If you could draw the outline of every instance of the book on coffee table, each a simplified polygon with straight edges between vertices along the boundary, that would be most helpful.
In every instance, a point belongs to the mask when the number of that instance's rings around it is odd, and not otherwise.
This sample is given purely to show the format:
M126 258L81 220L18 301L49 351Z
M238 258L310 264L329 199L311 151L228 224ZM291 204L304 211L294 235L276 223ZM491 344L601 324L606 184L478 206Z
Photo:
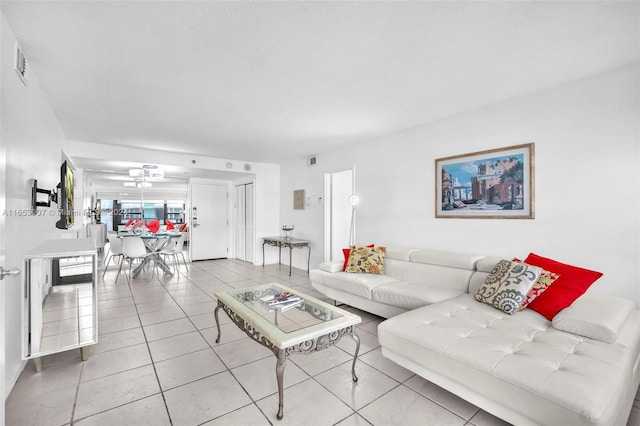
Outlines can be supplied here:
M300 297L290 293L285 292L267 296L260 298L261 303L267 307L271 309L277 309L283 311L290 309L294 307L302 304L302 300Z

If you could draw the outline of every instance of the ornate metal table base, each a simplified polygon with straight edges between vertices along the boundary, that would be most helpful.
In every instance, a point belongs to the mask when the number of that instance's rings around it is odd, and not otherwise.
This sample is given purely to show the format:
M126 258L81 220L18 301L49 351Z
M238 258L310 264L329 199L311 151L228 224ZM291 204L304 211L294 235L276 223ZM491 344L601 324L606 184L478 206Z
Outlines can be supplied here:
M264 237L262 250L263 254L263 267L265 264L264 248L265 244L272 246L278 247L279 251L279 259L278 263L281 264L281 251L282 247L289 248L289 276L291 276L292 266L292 254L293 248L307 247L308 251L308 265L307 272L311 271L310 270L310 242L306 240L295 239L287 237Z
M356 343L356 347L352 364L352 378L353 382L357 382L358 378L355 372L355 367L360 345L360 340L355 331L355 325L349 326L286 348L279 348L270 341L224 303L219 300L214 312L218 334L216 343L220 342L221 333L218 312L221 308L225 311L232 321L251 338L258 343L266 347L273 352L277 359L276 366L276 374L278 389L279 403L277 417L278 420L282 420L284 412L283 393L284 371L288 355L295 353L310 354L327 348L336 344L344 335L350 335Z

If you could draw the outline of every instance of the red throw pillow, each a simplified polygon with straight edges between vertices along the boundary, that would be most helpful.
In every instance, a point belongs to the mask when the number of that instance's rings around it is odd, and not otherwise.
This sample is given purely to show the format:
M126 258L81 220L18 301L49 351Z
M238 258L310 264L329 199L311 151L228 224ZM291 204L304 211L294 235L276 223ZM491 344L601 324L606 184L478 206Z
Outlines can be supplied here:
M167 219L166 222L166 230L173 230L175 229L174 225L171 221Z
M347 266L350 254L350 248L345 248L343 249L342 249L344 257L343 269L341 270L345 271ZM372 248L374 247L374 244L370 244L365 247Z
M554 316L562 310L569 306L579 297L598 279L603 275L601 272L594 271L566 264L530 253L524 263L541 267L546 270L560 274L559 278L541 294L536 297L527 307L545 316L548 320L552 320Z

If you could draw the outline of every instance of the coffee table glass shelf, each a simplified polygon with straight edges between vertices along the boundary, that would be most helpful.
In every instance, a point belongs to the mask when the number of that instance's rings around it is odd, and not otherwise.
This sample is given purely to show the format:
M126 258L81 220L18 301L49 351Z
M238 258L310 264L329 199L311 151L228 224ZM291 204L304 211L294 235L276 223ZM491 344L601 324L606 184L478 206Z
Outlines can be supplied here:
M216 343L220 342L220 325L218 315L220 309L224 310L235 324L255 341L271 350L277 358L276 367L276 375L279 397L278 420L282 419L284 410L283 397L283 376L287 355L294 353L310 354L327 348L335 344L346 335L350 335L356 343L352 367L352 381L357 382L355 367L360 344L359 338L356 333L356 325L361 322L361 317L277 283L272 283L215 293L219 303L214 311L218 333Z

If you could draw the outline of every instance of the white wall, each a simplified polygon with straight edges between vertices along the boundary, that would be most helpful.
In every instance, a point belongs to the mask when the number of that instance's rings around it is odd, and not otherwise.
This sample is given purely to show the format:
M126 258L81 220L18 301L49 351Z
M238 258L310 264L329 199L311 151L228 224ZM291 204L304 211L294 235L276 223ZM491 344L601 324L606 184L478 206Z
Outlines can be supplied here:
M307 167L303 159L282 166L282 223L296 223L296 236L313 240L312 266L323 260L323 208L317 203L304 210L293 210L290 199L293 189L304 189L315 199L323 190L323 174L356 166L356 190L361 199L357 212L357 242L428 248L522 258L532 251L544 256L603 272L604 276L592 287L598 291L626 296L639 304L640 184L640 147L639 68L636 64L568 84L490 105L381 139L353 146L347 149L318 155L318 166ZM442 157L514 145L535 142L535 220L459 219L435 219L434 214L434 160ZM293 266L306 268L306 259L304 253L296 253Z
M35 76L31 78L28 88L24 86L13 68L15 36L2 16L1 21L1 55L0 66L2 99L1 112L1 139L6 152L7 170L6 177L6 208L8 212L29 210L31 196L30 179L37 178L39 188L52 189L59 183L62 152L67 148L65 135L52 109L44 97ZM5 266L23 267L23 253L45 240L75 234L76 227L68 231L59 231L54 227L58 217L54 204L52 209L42 209L46 214L42 216L17 216L10 213L6 218L5 242L7 249ZM2 285L6 285L4 321L5 327L5 376L4 391L7 396L22 369L21 350L20 280L5 280Z

